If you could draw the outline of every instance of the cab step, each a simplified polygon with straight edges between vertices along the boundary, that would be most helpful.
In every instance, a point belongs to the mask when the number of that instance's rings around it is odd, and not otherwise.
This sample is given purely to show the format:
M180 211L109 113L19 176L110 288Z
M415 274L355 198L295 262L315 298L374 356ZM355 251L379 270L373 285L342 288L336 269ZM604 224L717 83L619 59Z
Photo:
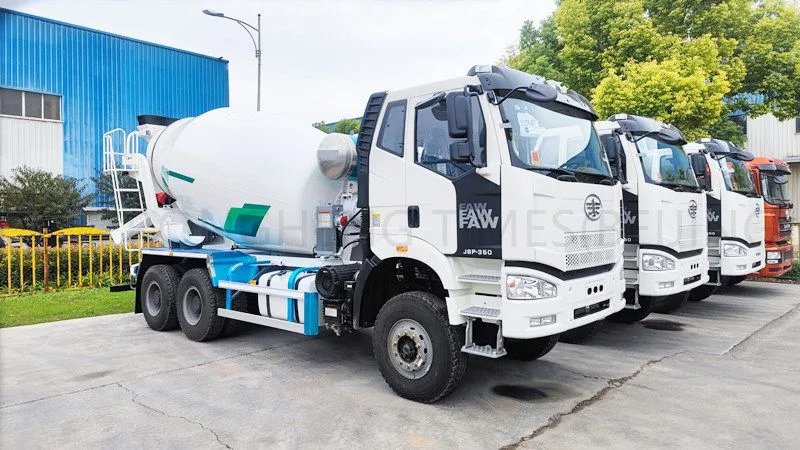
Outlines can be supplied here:
M504 347L502 332L502 323L498 321L498 329L496 339L496 344L495 348L490 345L478 345L474 343L473 335L475 317L468 317L466 325L465 345L461 349L462 352L479 356L495 359L506 355L508 353ZM479 307L470 307L474 309ZM483 308L487 310L491 308Z
M471 306L460 311L460 314L469 317L485 319L491 319L495 320L500 318L500 310L494 308L475 306Z

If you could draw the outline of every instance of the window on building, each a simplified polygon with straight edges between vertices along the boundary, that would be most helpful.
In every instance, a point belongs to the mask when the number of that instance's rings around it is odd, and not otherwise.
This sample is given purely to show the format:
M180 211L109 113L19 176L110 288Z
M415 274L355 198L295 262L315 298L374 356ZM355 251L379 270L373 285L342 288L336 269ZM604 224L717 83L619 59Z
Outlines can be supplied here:
M61 98L58 96L18 90L0 88L0 114L14 116L30 118L54 120L61 120Z
M27 92L24 94L25 104L25 117L36 118L42 118L42 95L34 93Z
M0 114L21 116L23 111L22 92L8 89L0 89Z
M800 117L797 117L795 120L795 133L800 134Z
M406 110L406 100L402 100L389 103L381 125L378 147L399 156L403 156Z

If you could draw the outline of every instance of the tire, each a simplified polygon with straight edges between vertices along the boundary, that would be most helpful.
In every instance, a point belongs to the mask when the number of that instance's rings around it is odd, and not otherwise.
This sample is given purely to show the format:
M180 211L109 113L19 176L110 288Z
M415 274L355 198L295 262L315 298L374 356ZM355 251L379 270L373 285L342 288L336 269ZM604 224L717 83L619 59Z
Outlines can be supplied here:
M151 266L147 269L142 280L141 291L142 312L149 327L156 331L165 331L175 329L179 326L175 303L180 277L178 273L172 266L163 264Z
M717 291L718 287L713 285L706 284L697 287L691 290L688 300L694 302L698 302L708 298Z
M464 327L450 325L445 304L442 300L427 292L414 291L400 294L390 299L380 310L376 319L373 337L373 352L381 373L387 384L401 397L421 403L433 403L449 395L461 382L466 370L466 355L460 351L464 344Z
M212 340L220 336L227 321L226 319L217 315L217 309L225 303L224 291L214 288L206 270L202 268L195 268L185 272L179 283L176 304L179 325L188 339L200 342Z
M681 308L688 301L691 291L687 291L667 296L664 300L654 303L651 309L652 311L657 313L668 314Z
M504 346L507 352L507 356L511 359L522 361L530 361L538 359L544 356L551 351L558 342L560 334L532 339L516 339L508 338L504 340Z
M725 276L721 277L721 282L722 286L727 287L733 286L739 284L744 281L746 280L747 276L746 275L744 276Z
M582 344L595 335L600 326L602 321L595 321L595 322L563 332L560 337L560 342L563 342L571 344Z
M245 322L229 318L224 318L225 322L220 337L227 337L232 336L239 332ZM248 293L243 292L235 297L232 302L232 309L241 312L248 312ZM220 294L223 302L225 302L225 296L221 291Z
M640 309L633 309L625 308L618 312L608 316L606 320L619 323L632 324L641 321L649 315L651 311L651 297L639 296ZM638 295L634 290L625 290L626 302L631 295Z

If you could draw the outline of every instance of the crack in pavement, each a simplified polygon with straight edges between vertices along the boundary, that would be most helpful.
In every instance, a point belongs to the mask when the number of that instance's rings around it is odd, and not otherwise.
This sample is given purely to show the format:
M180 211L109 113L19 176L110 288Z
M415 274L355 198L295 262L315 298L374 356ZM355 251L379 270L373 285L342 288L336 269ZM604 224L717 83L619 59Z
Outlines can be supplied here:
M47 396L6 405L0 406L0 410L17 406L25 405L41 401L84 392L111 386L124 382L136 381L156 376L195 368L223 361L245 357L275 349L283 348L321 338L318 336L308 338L289 343L267 347L249 352L241 353L198 363L193 365L175 368L126 379L118 381L114 381L103 384Z
M606 379L608 385L590 397L579 402L569 411L557 413L549 418L546 424L538 428L528 435L521 437L518 441L501 447L501 450L508 450L517 448L525 442L535 438L542 434L549 429L556 427L567 416L575 414L600 400L610 392L622 386L639 375L647 368L656 364L685 352L685 349L681 351L667 355L657 359L649 361L641 365L636 371L629 375L623 377L612 379Z
M604 381L608 382L612 381L611 379L597 376L589 375L585 374L581 372L569 369L563 368L563 367L560 369L570 373L581 376L588 379L592 379L600 381Z
M114 383L119 387L126 391L132 395L131 402L146 409L160 414L166 417L177 419L181 419L189 423L198 425L203 429L208 431L213 434L218 443L228 449L232 449L232 447L221 440L217 432L198 421L194 421L187 418L188 417L170 415L163 411L147 405L137 400L140 394L125 386L120 383Z
M783 314L775 318L756 330L751 333L743 339L728 349L727 351L723 352L723 355L727 355L746 343L760 333L766 330L796 311L800 308L800 303Z

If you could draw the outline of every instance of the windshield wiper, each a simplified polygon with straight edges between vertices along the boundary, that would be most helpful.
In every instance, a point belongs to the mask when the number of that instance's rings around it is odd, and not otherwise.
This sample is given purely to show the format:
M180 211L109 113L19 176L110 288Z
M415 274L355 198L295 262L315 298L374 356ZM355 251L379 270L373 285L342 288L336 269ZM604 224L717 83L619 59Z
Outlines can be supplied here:
M540 172L548 176L555 178L560 181L578 182L578 181L573 172L564 169L558 168L542 167L534 166L530 166L525 169Z
M760 197L760 193L759 195L756 191L748 190L741 190L733 189L730 191L735 192L744 195L748 197L752 197L755 198Z
M577 174L584 175L596 178L600 178L598 184L609 185L613 185L616 183L616 179L612 176L600 173L589 172L581 171L574 171L573 174Z
M700 187L688 185L687 184L679 183L661 182L660 185L667 187L677 192L685 192L688 190L695 193L702 192L702 190Z

